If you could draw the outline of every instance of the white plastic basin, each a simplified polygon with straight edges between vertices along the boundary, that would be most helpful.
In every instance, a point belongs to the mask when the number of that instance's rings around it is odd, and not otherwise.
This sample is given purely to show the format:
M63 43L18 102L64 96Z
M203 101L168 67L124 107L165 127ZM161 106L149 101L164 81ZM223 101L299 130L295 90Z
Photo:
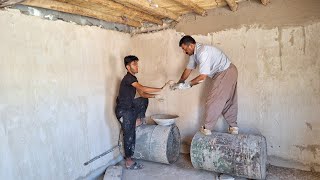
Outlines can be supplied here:
M176 122L174 121L180 116L175 115L163 114L155 114L157 115L152 115L151 118L152 119L159 125L166 126L170 125Z

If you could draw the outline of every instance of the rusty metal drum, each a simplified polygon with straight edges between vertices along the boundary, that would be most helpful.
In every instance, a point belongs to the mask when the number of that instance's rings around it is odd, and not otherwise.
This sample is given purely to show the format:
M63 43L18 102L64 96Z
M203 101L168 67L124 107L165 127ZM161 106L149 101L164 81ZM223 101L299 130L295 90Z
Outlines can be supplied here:
M265 137L257 135L245 134L233 135L225 133L213 132L212 135L206 136L199 132L192 139L191 147L190 151L191 161L194 168L201 169L243 177L254 179L265 179L266 175L267 151L267 146Z
M174 163L178 159L180 151L180 133L178 127L174 124L168 126L154 125L140 125L136 130L136 140L135 151L133 157L137 159L141 159L156 162L168 164Z

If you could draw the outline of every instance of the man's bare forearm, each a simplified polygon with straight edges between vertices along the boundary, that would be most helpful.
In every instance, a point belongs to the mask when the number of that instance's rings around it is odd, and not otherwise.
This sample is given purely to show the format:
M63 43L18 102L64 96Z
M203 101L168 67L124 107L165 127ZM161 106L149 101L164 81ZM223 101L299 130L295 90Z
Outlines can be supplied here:
M185 69L182 75L181 76L179 81L178 82L178 83L182 83L188 78L192 71L192 69Z
M155 98L156 94L152 94L146 93L143 92L141 96L144 98Z
M161 88L156 88L144 86L140 89L143 91L143 92L148 94L149 93L154 93L159 92L163 89Z
M204 81L207 77L207 75L203 74L202 74L198 76L191 81L190 80L190 85L193 86L198 84Z
M135 82L131 84L133 85L131 86L135 87L138 91L141 91L145 93L152 93L159 92L163 89L161 88L157 88L144 86L138 83L139 82Z

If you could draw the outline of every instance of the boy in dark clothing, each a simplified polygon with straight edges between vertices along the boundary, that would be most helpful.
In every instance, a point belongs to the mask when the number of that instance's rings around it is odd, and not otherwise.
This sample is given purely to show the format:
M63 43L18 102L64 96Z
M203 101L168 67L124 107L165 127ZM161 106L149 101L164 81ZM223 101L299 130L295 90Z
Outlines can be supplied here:
M148 105L148 98L155 98L158 100L163 100L161 93L162 90L167 84L161 88L157 88L147 87L140 84L135 76L136 73L138 73L138 63L139 59L135 56L131 56L124 57L124 64L127 70L127 73L122 80L120 85L119 94L116 101L116 108L115 110L116 116L120 123L123 131L124 139L125 159L126 169L142 169L143 165L133 161L131 157L132 157L134 153L135 143L135 128L142 123L142 119L145 118L145 113L147 109ZM136 90L140 95L141 97L135 99ZM151 94L153 93L160 93L158 94Z

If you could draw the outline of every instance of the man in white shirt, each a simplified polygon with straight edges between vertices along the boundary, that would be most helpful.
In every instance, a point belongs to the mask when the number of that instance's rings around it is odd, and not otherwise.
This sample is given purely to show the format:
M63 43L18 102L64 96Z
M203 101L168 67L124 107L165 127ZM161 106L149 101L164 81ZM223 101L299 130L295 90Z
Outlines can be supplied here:
M205 108L205 121L200 131L206 135L210 135L220 115L223 115L229 125L229 133L234 134L238 134L237 119L238 106L237 101L237 78L238 74L237 69L230 61L226 55L220 50L212 46L204 45L198 43L190 36L185 36L180 40L179 45L186 54L190 56L189 62L182 75L178 83L172 86L173 89L187 89L202 82L209 77L212 78L210 90L207 96ZM189 82L184 81L189 77L192 70L197 68L195 67L199 66L200 75Z

